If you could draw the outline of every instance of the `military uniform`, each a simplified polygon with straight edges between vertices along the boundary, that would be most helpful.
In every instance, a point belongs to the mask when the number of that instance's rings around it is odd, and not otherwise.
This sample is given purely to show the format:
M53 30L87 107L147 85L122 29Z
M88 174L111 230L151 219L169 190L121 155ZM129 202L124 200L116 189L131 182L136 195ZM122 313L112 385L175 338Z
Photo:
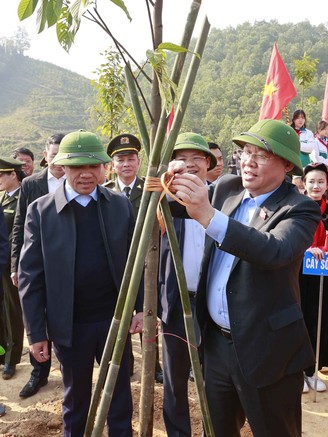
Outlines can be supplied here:
M24 328L18 290L12 283L10 275L10 259L9 259L2 279L4 292L4 303L5 315L6 335L7 345L5 358L5 362L11 366L18 364L20 362L23 346ZM0 204L2 205L9 236L9 243L11 243L12 231L19 193L19 188L12 196L6 197L5 191L0 194Z
M144 184L144 180L138 177L137 176L133 187L130 194L129 199L132 204L136 217L137 216L141 202L142 195ZM109 188L122 194L124 194L121 190L119 185L118 180L113 181L113 179L105 184L105 188Z
M18 290L13 284L11 280L10 257L8 257L6 267L2 277L2 281L4 294L3 299L3 322L1 326L2 332L0 336L4 338L6 353L4 359L3 379L9 379L15 374L15 367L20 361L23 347L24 329L22 313L19 297ZM3 209L5 222L10 246L12 239L12 232L20 188L20 183L24 175L22 171L22 162L12 158L0 158L1 188L7 191L0 191L0 203ZM15 172L15 179L11 176Z

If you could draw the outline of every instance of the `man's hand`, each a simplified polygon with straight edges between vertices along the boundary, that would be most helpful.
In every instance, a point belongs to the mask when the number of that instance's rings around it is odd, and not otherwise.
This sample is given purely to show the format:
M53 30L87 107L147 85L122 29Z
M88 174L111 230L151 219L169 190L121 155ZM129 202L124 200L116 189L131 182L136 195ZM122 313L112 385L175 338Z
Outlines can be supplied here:
M175 177L171 185L177 197L184 201L187 205L186 209L189 216L198 221L206 229L215 213L215 209L210 204L208 193L208 188L198 176L188 173L183 173L183 174L176 172Z
M167 173L172 176L176 174L182 174L187 172L187 168L185 162L184 162L180 160L173 160L169 162Z
M30 345L30 351L33 356L38 362L42 363L48 361L50 357L48 347L48 342L49 341L46 340L36 343Z
M12 274L11 272L11 279L14 286L18 287L18 276L17 272L13 272Z
M140 313L135 314L132 319L131 324L129 331L132 334L141 333L143 328L143 312L138 312Z

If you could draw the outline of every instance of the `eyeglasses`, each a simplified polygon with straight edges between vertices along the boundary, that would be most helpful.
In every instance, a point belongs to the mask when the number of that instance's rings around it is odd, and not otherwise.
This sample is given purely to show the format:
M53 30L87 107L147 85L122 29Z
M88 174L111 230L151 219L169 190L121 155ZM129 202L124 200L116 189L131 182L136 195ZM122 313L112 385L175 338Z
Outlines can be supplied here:
M245 161L249 159L253 160L255 162L259 165L266 165L268 162L270 160L274 157L272 156L266 156L262 154L258 153L250 153L244 150L243 150L240 156L241 161Z
M185 158L181 157L182 158L178 157L176 158L177 160L182 161L185 163L190 162L194 163L198 165L204 160L207 158L204 156L196 156L194 157Z

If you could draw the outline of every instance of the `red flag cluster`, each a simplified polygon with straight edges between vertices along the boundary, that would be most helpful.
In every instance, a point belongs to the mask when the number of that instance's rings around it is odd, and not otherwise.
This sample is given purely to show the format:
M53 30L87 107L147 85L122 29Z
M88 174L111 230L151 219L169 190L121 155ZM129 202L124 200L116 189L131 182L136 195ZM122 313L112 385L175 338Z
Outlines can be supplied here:
M259 119L282 119L282 111L297 94L296 90L286 67L279 53L275 42L269 66L260 113Z

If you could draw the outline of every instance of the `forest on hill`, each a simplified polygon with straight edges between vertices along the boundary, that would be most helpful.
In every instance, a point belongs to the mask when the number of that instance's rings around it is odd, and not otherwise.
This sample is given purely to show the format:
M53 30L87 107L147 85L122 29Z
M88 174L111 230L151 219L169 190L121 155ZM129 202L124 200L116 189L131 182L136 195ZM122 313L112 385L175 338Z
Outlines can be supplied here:
M231 152L233 145L231 138L235 135L246 130L258 120L269 63L274 43L276 42L281 56L290 74L298 93L297 97L291 101L288 107L290 118L295 109L301 108L301 87L295 79L295 60L299 60L306 54L312 59L318 59L317 69L311 86L304 91L304 101L303 108L307 115L309 128L315 132L317 122L321 119L323 99L328 69L328 24L323 24L316 26L312 25L307 21L296 24L280 24L276 21L265 22L261 21L254 24L245 23L234 28L230 27L223 30L213 28L210 33L184 122L182 128L185 132L191 130L203 135L209 140L217 142L223 146L226 155Z
M30 58L15 50L6 51L4 46L0 46L0 108L1 154L8 156L17 147L28 147L35 153L37 160L41 157L46 139L49 135L60 132L65 133L82 128L91 130L91 122L88 108L95 103L95 91L91 84L89 79L55 65Z
M318 60L313 80L309 87L304 90L303 108L307 115L308 120L307 127L314 131L321 117L324 92L328 68L328 24L322 24L315 26L307 21L296 24L279 24L276 20L268 22L262 21L251 24L247 22L237 26L224 29L212 29L208 38L198 74L181 130L198 132L209 140L217 142L223 147L226 158L234 147L231 138L235 135L246 130L258 120L263 91L273 46L275 42L293 80L298 93L297 97L289 104L289 116L301 106L302 87L297 82L295 72L295 61L302 59L305 53L309 58ZM19 146L31 147L40 156L47 136L55 132L66 132L81 128L89 129L95 131L98 127L87 109L96 103L96 92L89 79L72 72L48 63L29 58L20 51L8 51L0 42L0 105L1 152L5 154ZM169 64L173 65L173 54L169 58ZM145 85L146 97L150 95ZM189 62L193 55L188 53ZM103 137L104 143L109 140Z

